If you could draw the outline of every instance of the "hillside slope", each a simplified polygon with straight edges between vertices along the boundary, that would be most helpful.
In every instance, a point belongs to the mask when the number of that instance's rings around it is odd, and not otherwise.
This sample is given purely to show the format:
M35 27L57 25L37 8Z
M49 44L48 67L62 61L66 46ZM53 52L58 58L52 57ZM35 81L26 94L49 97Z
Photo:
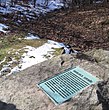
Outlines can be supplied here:
M59 10L49 13L46 15L42 15L38 18L35 20L28 22L29 21L24 21L22 26L20 28L18 27L12 26L14 30L22 30L27 32L30 31L39 35L43 37L43 38L47 38L55 40L62 42L65 42L66 44L70 44L71 46L80 48L82 52L83 51L86 51L95 48L102 48L108 50L109 50L109 12L109 8L105 6L104 7L100 6L100 7L93 6L91 7L87 7L80 9L76 8L72 9L65 9Z

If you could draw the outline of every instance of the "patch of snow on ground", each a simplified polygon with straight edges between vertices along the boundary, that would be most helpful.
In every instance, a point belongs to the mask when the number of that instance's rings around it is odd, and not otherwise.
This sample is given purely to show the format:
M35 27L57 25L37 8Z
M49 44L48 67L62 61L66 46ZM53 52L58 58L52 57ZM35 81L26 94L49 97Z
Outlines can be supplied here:
M19 65L13 68L9 74L7 75L11 75L10 74L18 72L27 68L31 66L44 61L52 58L53 56L53 52L56 51L52 48L59 48L64 47L66 54L69 54L69 49L65 47L66 46L62 43L60 43L50 40L48 40L48 42L37 48L31 47L32 46L27 46L22 49L25 49L27 52L28 53L24 53L21 58L20 61Z
M49 45L50 44L53 44L53 47L56 48L60 48L64 47L65 53L68 54L70 53L70 50L62 43L56 42L52 40L48 40Z
M59 9L64 6L64 4L59 2L54 1L50 1L48 4L48 6L47 6L50 10Z
M4 61L5 63L6 58L6 56L0 63L1 65Z
M40 39L39 36L31 34L32 33L28 33L28 35L24 38L28 40L36 39Z
M5 7L7 8L1 7L0 8L0 13L4 14L4 15L8 13L12 13L12 11L10 7Z
M26 18L30 17L31 19L31 14L33 13L37 15L38 17L40 14L44 14L51 11L57 9L61 9L59 8L63 7L64 4L60 2L58 1L60 0L50 0L46 6L45 4L45 0L37 0L35 9L34 6L32 4L28 4L28 6L26 7L19 5L16 4L16 5L12 7L12 5L11 7L8 2L8 6L7 4L6 7L0 7L0 13L6 14L14 12L20 12L24 15L28 17ZM32 18L34 18L33 15Z
M6 33L8 32L3 29L8 29L8 26L5 25L0 23L0 32Z

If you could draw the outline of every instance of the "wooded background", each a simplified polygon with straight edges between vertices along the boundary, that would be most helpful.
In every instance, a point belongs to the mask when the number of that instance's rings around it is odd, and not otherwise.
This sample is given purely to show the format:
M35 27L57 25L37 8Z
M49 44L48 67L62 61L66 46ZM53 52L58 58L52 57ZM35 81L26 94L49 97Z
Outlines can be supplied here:
M60 0L63 4L64 2L65 7L67 4L68 7L72 7L76 6L80 7L85 5L96 4L107 4L109 1L109 0ZM13 5L15 4L23 2L21 3L25 4L29 4L27 3L32 2L34 5L34 7L38 6L36 5L38 0L11 0L10 1L10 5L14 6ZM10 0L2 0L0 0L0 4L1 6L5 6L7 2L8 1ZM47 5L50 0L42 0L45 7L46 5L47 7Z

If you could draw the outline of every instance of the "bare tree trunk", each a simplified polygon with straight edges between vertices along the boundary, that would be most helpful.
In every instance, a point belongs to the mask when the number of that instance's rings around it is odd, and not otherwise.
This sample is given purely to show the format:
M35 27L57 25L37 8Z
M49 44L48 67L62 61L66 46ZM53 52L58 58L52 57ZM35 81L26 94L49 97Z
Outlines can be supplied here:
M14 0L11 0L11 5L14 6Z
M45 0L45 6L47 6L49 1L50 0Z
M36 6L36 0L32 1L34 2L34 9Z

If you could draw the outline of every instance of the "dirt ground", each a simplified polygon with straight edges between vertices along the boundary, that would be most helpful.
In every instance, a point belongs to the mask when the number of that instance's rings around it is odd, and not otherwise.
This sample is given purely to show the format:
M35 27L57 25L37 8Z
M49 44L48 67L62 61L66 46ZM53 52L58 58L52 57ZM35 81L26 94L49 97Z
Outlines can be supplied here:
M63 43L68 44L75 48L75 47L81 50L82 51L87 51L94 48L102 48L106 50L109 50L109 10L108 6L92 6L91 8L87 7L80 9L79 8L67 9L56 10L45 15L42 15L35 20L28 21L22 22L24 23L19 26L15 26L15 24L11 23L12 31L13 32L15 32L22 31L35 33L43 38L46 38L55 40L61 42L65 42ZM12 17L9 18L12 19Z
M42 19L38 21L37 20L35 25L33 25L33 28L39 35L44 36L51 39L56 40L63 42L67 43L65 44L70 44L71 46L80 48L82 52L83 51L86 51L93 48L102 48L108 50L109 50L109 9L103 7L101 8L85 11L77 10L79 11L72 11L72 9L65 11L62 10L57 12L51 13L50 13L44 18L40 18Z

